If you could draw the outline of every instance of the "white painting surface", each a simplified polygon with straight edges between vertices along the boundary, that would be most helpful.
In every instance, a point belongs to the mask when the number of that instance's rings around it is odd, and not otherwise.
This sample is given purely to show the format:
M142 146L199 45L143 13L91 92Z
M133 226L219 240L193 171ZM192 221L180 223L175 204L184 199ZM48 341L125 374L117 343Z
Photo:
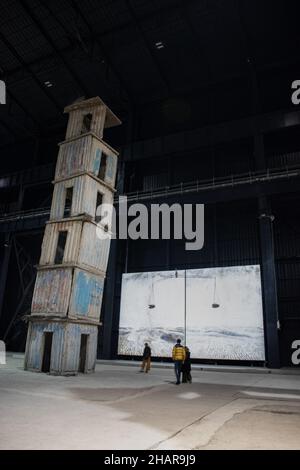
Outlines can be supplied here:
M173 345L178 337L190 347L192 358L224 360L254 360L263 361L265 358L260 266L235 266L222 268L209 268L205 269L123 274L122 283L119 338L118 355L141 355L146 341L150 344L153 356L170 358Z

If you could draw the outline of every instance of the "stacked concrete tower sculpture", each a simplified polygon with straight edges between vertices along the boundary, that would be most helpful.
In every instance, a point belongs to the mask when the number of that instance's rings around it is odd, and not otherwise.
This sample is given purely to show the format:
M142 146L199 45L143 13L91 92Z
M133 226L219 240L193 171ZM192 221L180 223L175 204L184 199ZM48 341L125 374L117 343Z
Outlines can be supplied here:
M55 175L53 196L50 217L46 225L32 302L31 315L28 316L29 324L25 357L25 369L53 374L73 375L79 372L87 373L94 371L97 351L97 339L104 283L110 247L110 237L98 237L97 230L108 231L107 226L102 225L97 209L103 203L113 204L115 182L117 167L117 152L102 140L104 128L120 125L120 121L103 102L97 97L74 103L64 109L69 115L66 138L60 145Z

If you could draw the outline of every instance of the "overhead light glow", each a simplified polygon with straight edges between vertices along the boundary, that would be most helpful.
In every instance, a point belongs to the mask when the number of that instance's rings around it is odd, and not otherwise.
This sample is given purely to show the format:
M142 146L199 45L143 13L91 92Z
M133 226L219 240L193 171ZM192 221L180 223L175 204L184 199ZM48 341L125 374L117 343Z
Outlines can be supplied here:
M155 45L157 49L161 49L164 48L164 45L162 41L159 41L155 43Z

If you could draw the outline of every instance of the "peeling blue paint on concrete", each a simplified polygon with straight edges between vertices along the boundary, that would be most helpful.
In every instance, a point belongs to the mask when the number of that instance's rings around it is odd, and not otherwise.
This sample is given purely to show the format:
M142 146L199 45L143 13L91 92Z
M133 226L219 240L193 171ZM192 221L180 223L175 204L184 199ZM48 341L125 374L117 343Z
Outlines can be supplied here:
M107 165L106 174L107 178L111 179L113 178L114 166L114 160L112 156L110 155L108 155L107 158Z
M96 156L94 162L93 172L97 175L98 175L100 167L101 161L101 157L102 153L101 149L97 149L96 152Z
M82 271L79 271L76 276L74 290L75 290L74 303L73 307L74 309L74 313L83 316L87 316L91 308L95 307L100 309L103 289L103 285L97 277L89 274Z

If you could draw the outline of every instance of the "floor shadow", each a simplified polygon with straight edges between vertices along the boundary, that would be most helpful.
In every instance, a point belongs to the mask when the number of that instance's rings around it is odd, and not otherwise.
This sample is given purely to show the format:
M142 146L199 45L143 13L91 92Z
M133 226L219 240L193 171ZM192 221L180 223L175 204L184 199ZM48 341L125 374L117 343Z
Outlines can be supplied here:
M77 387L67 388L73 394L75 398L88 401L96 401L104 403L107 402L113 402L117 401L121 399L134 398L138 396L143 395L147 392L151 391L155 387L151 386L152 387L134 388L97 388Z

